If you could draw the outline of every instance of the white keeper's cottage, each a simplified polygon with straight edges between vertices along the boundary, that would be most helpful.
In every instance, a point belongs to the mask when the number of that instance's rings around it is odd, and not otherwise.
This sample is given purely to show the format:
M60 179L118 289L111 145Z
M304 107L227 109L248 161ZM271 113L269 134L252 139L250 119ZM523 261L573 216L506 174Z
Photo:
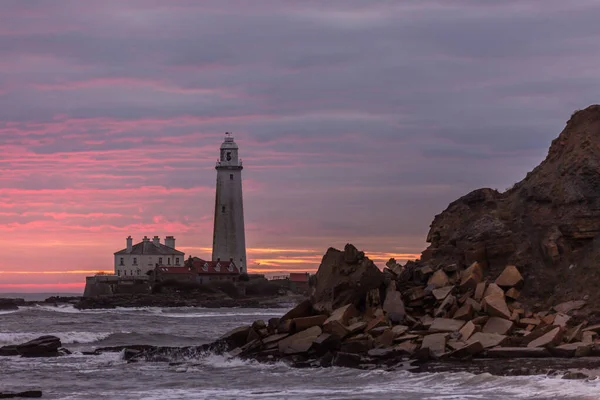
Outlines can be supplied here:
M133 245L133 240L130 235L126 240L127 248L114 253L114 263L115 275L120 276L146 276L146 274L157 266L183 266L185 253L175 249L175 238L172 236L166 236L164 244L160 243L160 239L157 235L151 240L145 236L141 242Z

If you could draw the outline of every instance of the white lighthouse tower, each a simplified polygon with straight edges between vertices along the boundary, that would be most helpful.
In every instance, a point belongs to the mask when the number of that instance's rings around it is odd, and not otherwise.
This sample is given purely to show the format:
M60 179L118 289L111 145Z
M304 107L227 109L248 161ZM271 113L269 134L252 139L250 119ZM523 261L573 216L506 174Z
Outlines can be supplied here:
M212 257L213 261L233 261L239 268L241 272L246 272L246 253L242 187L242 162L238 155L238 147L230 133L226 133L225 139L220 148L220 158L216 165L217 175Z

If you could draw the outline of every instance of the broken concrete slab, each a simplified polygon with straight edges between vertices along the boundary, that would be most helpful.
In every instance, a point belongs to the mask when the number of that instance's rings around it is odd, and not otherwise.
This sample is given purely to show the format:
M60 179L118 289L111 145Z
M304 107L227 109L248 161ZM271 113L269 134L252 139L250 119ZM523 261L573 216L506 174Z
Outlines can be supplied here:
M433 315L436 317L441 317L445 316L450 308L456 304L456 298L452 295L448 295L440 305Z
M458 331L465 325L465 321L446 318L436 318L433 322L428 331L435 332L453 332Z
M341 339L343 339L350 334L350 330L339 322L338 320L330 320L324 324L322 328L324 332L334 335Z
M480 312L481 310L481 303L478 301L472 298L468 298L467 300L466 298L465 304L470 304L473 309L474 312Z
M522 276L517 267L513 265L508 265L503 271L497 279L496 278L495 284L501 287L506 289L515 288L519 289L523 285L524 281Z
M511 321L503 318L495 317L491 317L484 326L482 330L483 333L493 333L501 335L507 335L512 329L515 324Z
M279 341L278 345L280 353L285 354L293 354L302 353L308 351L312 345L313 341L322 334L322 329L318 326L314 326L312 327L285 338Z
M571 318L571 317L565 314L559 313L558 315L557 313L552 324L553 325L557 326L566 327L568 322Z
M316 326L321 326L329 318L325 315L314 315L316 316L303 317L291 319L291 327L292 332L296 332L303 331L311 327Z
M527 347L542 347L555 346L559 344L562 338L562 327L556 327L547 333L534 340L527 344Z
M464 346L460 347L449 354L448 357L455 358L461 358L470 357L481 353L484 351L484 347L482 343L478 341L474 341L469 343L464 343Z
M349 326L348 327L349 335L353 335L364 331L367 326L367 323L365 322L360 321L355 323L354 323Z
M397 325L393 327L392 327L391 331L394 333L395 337L401 336L402 335L406 333L409 329L409 327L407 326L401 325Z

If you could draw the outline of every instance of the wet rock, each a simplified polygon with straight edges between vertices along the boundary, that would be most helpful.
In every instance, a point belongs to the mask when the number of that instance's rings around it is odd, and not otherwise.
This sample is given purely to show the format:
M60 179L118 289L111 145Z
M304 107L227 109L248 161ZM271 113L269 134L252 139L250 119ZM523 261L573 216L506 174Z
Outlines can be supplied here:
M543 348L535 348L513 347L496 347L487 350L486 353L487 357L494 358L537 358L550 357L551 355L547 349Z
M492 333L502 335L507 335L512 329L514 325L512 321L503 318L495 317L491 317L484 326L482 330L483 333Z
M328 249L322 260L315 277L315 284L311 298L313 306L318 310L331 312L337 308L350 304L356 305L365 302L367 293L374 289L380 289L384 283L384 276L374 263L357 250L354 246L347 244L343 252L332 248Z
M323 333L315 339L313 343L318 352L322 354L324 353L331 352L339 350L341 346L341 342L340 338L334 335L327 333Z
M562 379L577 380L583 379L587 379L590 377L584 373L580 372L570 371L563 375Z
M57 337L49 335L45 335L22 344L6 346L0 347L0 356L15 356L19 355L23 357L53 357L65 354L60 351L62 345L60 339Z
M340 351L333 357L332 365L340 367L357 368L361 364L362 360L361 356L355 353L348 353Z
M564 344L549 349L552 355L559 357L585 357L590 355L592 351L592 344L579 342L574 343Z
M0 399L17 398L41 398L42 396L42 391L40 390L31 390L27 391L10 393L12 392L0 392Z
M373 340L368 338L361 339L350 339L342 342L340 351L348 353L364 354L374 347Z

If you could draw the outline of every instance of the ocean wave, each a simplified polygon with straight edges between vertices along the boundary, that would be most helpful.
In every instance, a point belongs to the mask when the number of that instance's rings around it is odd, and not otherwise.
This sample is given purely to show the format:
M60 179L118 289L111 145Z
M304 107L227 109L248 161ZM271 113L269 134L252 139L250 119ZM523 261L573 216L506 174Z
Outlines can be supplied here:
M6 310L0 311L0 315L12 314L20 311L18 310L20 309L15 309L17 310Z
M75 331L71 332L0 332L0 345L10 345L23 343L45 335L50 335L55 336L61 339L62 344L80 344L93 343L107 338L115 333L112 332L80 332Z

